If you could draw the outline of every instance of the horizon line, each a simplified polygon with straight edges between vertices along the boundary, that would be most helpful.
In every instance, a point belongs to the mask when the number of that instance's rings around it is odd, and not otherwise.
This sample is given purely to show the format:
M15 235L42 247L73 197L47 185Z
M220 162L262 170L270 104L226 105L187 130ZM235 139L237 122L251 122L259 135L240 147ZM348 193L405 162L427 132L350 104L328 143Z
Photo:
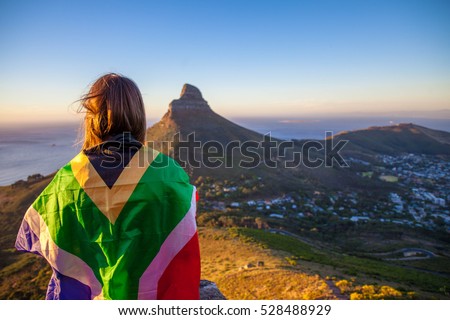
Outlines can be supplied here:
M352 118L352 119L360 117L369 118L383 117L384 118L398 118L405 117L415 119L446 120L450 120L450 109L444 109L429 110L410 110L412 111L399 110L390 112L380 111L359 111L355 112L347 111L343 112L327 113L320 112L314 113L307 113L301 112L297 113L275 114L264 114L255 116L250 114L225 114L217 113L221 116L232 119L267 119L290 120L300 120L303 118L309 119L313 118L320 119L330 119L334 118L338 119L347 118ZM81 126L83 118L78 118L76 119L68 117L64 119L60 117L53 119L47 119L43 121L40 119L35 120L29 119L25 119L9 120L4 118L0 121L0 125L5 126L10 126L18 124L28 125L45 124L74 124L79 123ZM152 122L158 122L163 116L152 116L146 118L147 123Z

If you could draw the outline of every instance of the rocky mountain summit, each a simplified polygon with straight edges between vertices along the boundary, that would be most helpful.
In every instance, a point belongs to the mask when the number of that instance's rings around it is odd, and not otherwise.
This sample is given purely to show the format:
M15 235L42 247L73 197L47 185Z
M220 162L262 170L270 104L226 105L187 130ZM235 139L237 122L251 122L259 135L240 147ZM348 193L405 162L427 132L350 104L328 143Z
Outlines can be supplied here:
M182 138L186 138L189 134L194 133L197 140L204 142L214 140L226 144L234 140L246 141L251 140L260 141L263 135L238 125L215 113L204 98L198 88L189 84L185 84L182 89L179 99L173 100L169 105L168 110L159 122L150 127L147 131L147 140L155 142L158 150L158 142L172 142L175 134L179 133Z
M204 100L201 93L199 89L192 85L188 84L184 84L181 94L179 99L176 99L171 102L169 106L169 112L174 112L191 110L206 111L212 111L206 100Z

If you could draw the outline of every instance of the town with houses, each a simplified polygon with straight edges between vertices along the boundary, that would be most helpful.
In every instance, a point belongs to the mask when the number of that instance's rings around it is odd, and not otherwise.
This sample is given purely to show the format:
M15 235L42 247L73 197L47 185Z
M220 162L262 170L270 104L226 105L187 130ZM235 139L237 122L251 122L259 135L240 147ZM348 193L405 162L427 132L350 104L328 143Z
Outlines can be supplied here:
M376 165L361 160L349 158L349 163L358 163L358 168L363 169L355 173L366 179L378 179L397 187L395 192L388 192L382 196L373 197L364 190L360 192L324 192L319 190L309 193L291 193L272 198L252 198L252 194L260 188L264 187L264 180L260 177L241 176L240 181L215 181L210 178L200 177L196 182L202 195L202 202L201 211L233 211L262 216L269 220L285 220L289 223L299 220L308 218L333 216L341 220L346 220L355 223L363 223L371 221L409 226L434 230L438 229L450 233L450 168L448 160L436 156L409 154L398 156L378 155Z

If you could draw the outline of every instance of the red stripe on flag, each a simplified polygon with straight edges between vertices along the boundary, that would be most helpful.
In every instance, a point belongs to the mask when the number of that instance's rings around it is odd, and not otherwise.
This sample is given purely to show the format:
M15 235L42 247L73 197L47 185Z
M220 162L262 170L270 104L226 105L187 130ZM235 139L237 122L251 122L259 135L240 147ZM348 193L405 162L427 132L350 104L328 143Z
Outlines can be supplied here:
M172 260L167 267L158 282L157 299L162 300L199 300L200 266L200 257L198 237L198 233L196 232L189 241L177 254Z

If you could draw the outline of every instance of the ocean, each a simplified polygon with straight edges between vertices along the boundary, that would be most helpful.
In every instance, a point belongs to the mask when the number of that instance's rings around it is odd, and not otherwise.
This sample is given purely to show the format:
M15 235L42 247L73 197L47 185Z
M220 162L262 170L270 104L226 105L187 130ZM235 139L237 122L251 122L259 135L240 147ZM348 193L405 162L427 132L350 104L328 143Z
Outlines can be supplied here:
M79 137L79 124L57 124L26 125L0 128L0 186L9 185L21 179L25 180L30 175L38 173L46 175L54 172L67 163L79 152L81 146L77 141ZM282 139L324 139L326 131L331 131L335 134L341 131L363 129L373 126L383 126L410 122L436 130L450 131L450 119L405 118L376 118L372 117L362 118L311 118L286 119L282 118L229 118L235 123L263 134L269 133L274 137Z
M79 125L75 124L67 124L61 125L50 124L46 125L26 125L6 128L4 127L0 128L0 185L8 185L18 180L25 179L30 175L38 173L45 175L52 173L67 163L78 153L80 146L76 145Z

